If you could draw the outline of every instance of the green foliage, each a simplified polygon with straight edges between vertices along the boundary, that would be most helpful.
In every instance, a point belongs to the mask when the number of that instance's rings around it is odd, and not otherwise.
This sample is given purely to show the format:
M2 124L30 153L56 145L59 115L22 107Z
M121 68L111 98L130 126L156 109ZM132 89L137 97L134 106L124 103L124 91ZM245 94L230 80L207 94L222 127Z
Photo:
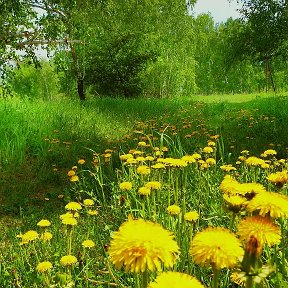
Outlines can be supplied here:
M270 86L275 92L278 84L275 83L273 62L276 57L280 55L286 55L287 51L286 44L288 40L288 33L286 28L288 21L287 11L288 7L286 1L271 0L267 1L261 0L242 0L242 7L240 10L242 23L240 24L240 28L232 37L232 53L241 57L242 58L249 57L257 63L262 65L265 77L265 87L267 92Z
M84 40L74 45L82 78L91 92L102 95L123 95L127 97L143 94L161 97L184 94L191 94L195 89L194 73L194 61L193 50L190 43L193 33L190 28L191 18L187 14L186 4L182 1L162 1L157 0L143 2L135 1L114 1L110 0L94 6L77 14L72 14L74 23L73 38ZM75 61L71 62L64 53L60 52L57 63L66 62L65 75L75 75ZM80 24L79 19L84 21Z
M271 57L277 54L281 53L282 44L288 39L287 25L288 21L287 10L287 5L286 1L272 0L242 0L242 7L240 11L242 18L245 22L244 29L242 35L243 44L242 49L251 55L258 57L262 60L266 57Z
M58 82L58 78L52 63L42 61L37 68L30 64L22 63L18 68L14 68L11 72L9 84L10 84L13 93L14 93L21 98L33 99L33 100L37 99L50 100L54 98L59 93Z
M140 46L140 35L129 32L125 35L118 35L113 38L111 36L102 43L102 45L98 45L95 50L90 51L88 58L91 59L86 70L86 83L92 87L92 92L103 95L123 95L126 97L136 96L140 94L141 90L141 84L139 76L139 72L142 71L143 67L147 61L153 61L155 58L155 53L148 51L140 51L144 48Z
M31 6L29 1L24 0L24 1L17 0L13 1L9 1L1 0L0 3L0 52L1 54L0 65L6 64L11 60L16 58L17 59L19 55L16 54L15 51L20 50L25 54L32 57L34 56L33 50L31 46L26 46L22 44L34 34L35 22L32 20L36 17L36 13Z

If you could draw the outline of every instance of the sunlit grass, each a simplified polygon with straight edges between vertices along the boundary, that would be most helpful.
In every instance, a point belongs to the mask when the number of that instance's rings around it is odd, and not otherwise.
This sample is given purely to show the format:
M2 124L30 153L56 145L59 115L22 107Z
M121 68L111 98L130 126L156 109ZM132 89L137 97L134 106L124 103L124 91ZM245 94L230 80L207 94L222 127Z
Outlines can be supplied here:
M273 149L263 150L261 156L247 150L241 152L236 162L226 163L219 152L221 145L221 135L206 135L206 145L192 148L192 152L188 154L180 148L173 149L174 142L166 130L154 137L145 133L145 129L149 129L143 122L137 124L146 128L140 133L136 131L130 136L135 143L125 151L114 149L90 151L90 157L76 161L65 174L70 183L70 190L58 197L62 203L58 213L34 217L24 215L24 222L7 229L8 236L3 241L1 269L6 277L0 277L0 283L7 285L15 282L25 287L33 283L37 287L55 285L62 287L73 284L77 287L91 287L95 285L129 287L145 287L164 271L174 270L185 274L177 281L188 281L184 275L191 275L205 287L233 287L233 282L242 283L247 287L254 287L259 284L277 287L286 282L286 254L288 205L287 190L288 177L287 168L288 159L279 159L277 151ZM259 202L256 197L264 198ZM115 163L120 163L115 170ZM178 275L171 274L172 279ZM9 273L15 269L17 273Z
M29 209L44 204L49 207L51 201L46 201L45 198L58 201L57 195L62 193L67 186L67 182L63 174L77 159L89 157L91 151L103 151L107 148L116 148L123 151L135 144L132 136L135 129L139 132L135 134L136 138L144 132L148 134L154 133L154 137L159 138L162 131L166 131L165 142L177 157L184 153L189 153L195 148L204 145L207 133L221 135L221 146L218 151L223 159L235 159L240 151L252 146L255 153L271 147L277 147L279 155L285 157L287 149L287 104L286 97L270 97L242 103L219 102L221 98L235 101L239 99L255 98L256 95L225 95L223 96L202 96L197 98L155 99L114 99L108 98L92 99L82 104L77 101L67 100L61 100L47 102L38 100L32 102L15 99L1 101L0 110L0 145L1 189L0 203L2 213L20 213L21 209ZM218 101L208 104L204 103L210 99ZM115 160L114 167L119 162Z

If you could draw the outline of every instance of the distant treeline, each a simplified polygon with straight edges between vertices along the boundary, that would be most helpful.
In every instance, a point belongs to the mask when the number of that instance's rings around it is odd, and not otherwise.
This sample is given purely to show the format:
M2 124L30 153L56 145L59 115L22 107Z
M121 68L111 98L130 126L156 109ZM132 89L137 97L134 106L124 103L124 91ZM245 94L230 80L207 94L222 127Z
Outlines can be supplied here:
M163 97L188 96L196 94L247 93L261 92L270 90L279 91L288 90L287 44L288 34L287 25L288 21L287 4L282 1L265 0L242 1L241 19L228 19L226 23L216 24L208 13L193 17L193 7L196 1L154 0L141 1L131 0L84 1L62 1L41 1L44 13L38 14L31 10L27 21L31 18L41 29L36 36L31 32L21 35L22 39L16 38L14 42L6 39L7 44L0 46L4 55L10 54L12 48L26 50L25 57L17 57L17 68L7 69L9 77L3 82L17 95L32 98L37 97L49 99L61 94L80 97L83 101L87 94L130 97L143 96L163 98ZM30 49L37 41L55 52L49 63L38 63ZM7 3L6 17L13 15L11 8ZM31 58L38 68L30 66ZM38 34L43 38L36 41Z

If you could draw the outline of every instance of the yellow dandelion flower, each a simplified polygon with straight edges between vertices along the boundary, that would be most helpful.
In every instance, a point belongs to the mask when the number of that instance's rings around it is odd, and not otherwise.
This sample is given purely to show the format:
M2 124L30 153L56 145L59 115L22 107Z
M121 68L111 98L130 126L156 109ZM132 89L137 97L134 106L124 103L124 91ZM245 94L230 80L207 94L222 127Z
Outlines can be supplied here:
M154 157L152 156L146 156L145 159L147 161L154 161Z
M213 266L218 270L227 267L227 268L234 267L238 262L242 260L244 253L240 240L234 234L228 230L220 227L209 227L202 231L197 233L192 240L190 248L190 253L197 264L201 264L205 265L209 264Z
M203 152L207 154L213 153L213 148L208 146L203 148Z
M102 155L104 158L110 158L112 155L111 153L106 153ZM109 160L110 159L108 159L108 160Z
M73 211L77 211L82 209L81 205L77 202L69 202L65 207L66 210Z
M263 152L264 157L277 155L277 154L276 150L270 149L267 150Z
M186 162L189 163L195 163L196 161L196 159L191 155L186 155L181 158L181 159Z
M228 209L236 213L238 213L246 202L247 202L247 199L239 195L229 195L225 194L224 193L223 198L225 202L228 207Z
M137 168L137 173L141 175L149 175L150 173L150 169L149 167L145 165L142 165Z
M210 136L211 139L216 140L221 136L217 134L215 135Z
M85 164L86 161L83 159L79 159L78 162L79 165L81 165Z
M266 190L264 186L262 184L258 183L244 183L240 184L240 182L237 188L237 194L245 196L247 199L251 199L257 194L261 193L266 192Z
M249 166L260 166L266 163L265 162L264 160L254 156L250 156L252 157L248 157L245 161L245 163Z
M72 255L66 255L62 257L61 256L60 263L63 266L71 266L77 263L78 261L76 257Z
M52 233L48 232L44 232L44 233L40 235L40 239L43 241L50 241L51 240L53 236Z
M213 141L209 140L208 141L207 145L213 147L217 146L215 145L217 144Z
M26 244L30 242L32 242L39 238L39 234L35 231L34 230L30 230L25 233L20 235L17 235L18 238L21 238L22 241L21 241L20 245Z
M168 152L169 150L167 147L163 146L162 149L163 152Z
M141 147L146 147L146 142L142 141L140 141L139 143L138 141L138 146Z
M262 169L269 169L270 167L271 166L267 163L265 163L260 166Z
M130 191L132 188L132 183L130 182L123 182L119 184L119 186L120 190L125 191Z
M199 215L197 211L190 211L192 212L188 212L184 214L184 219L189 222L195 222L199 219Z
M154 281L148 285L148 288L168 288L166 287L173 288L179 288L177 287L186 288L204 288L204 286L195 278L190 275L182 273L169 271L158 275Z
M118 269L124 266L126 271L137 272L143 272L147 270L153 271L158 270L160 271L162 267L162 263L168 268L173 266L174 262L179 251L179 248L172 233L164 229L159 224L148 221L144 221L143 219L138 219L136 220L130 219L121 225L118 231L113 234L111 244L108 250L109 255L112 262L116 267Z
M37 224L37 226L42 227L48 227L52 224L51 223L49 220L44 219L40 220Z
M257 194L251 201L250 200L246 206L247 211L252 212L256 211L260 214L258 215L264 216L268 215L272 218L287 218L288 216L288 196L273 192L264 192Z
M87 214L88 212L88 215L93 216L95 216L99 214L100 213L96 210L88 210Z
M140 156L136 158L136 161L139 162L144 162L145 160L145 158L141 156Z
M248 217L242 220L238 225L238 234L241 240L247 243L250 239L252 235L259 240L261 245L267 244L269 247L276 244L279 244L281 240L281 232L279 227L275 224L268 218L257 215L258 216L254 216Z
M83 203L84 205L90 207L88 206L93 206L95 204L94 200L90 199L84 199Z
M209 165L215 165L216 164L216 160L213 158L208 158L207 160L206 158L206 163Z
M62 220L62 222L63 224L72 226L77 225L77 220L73 217L64 217Z
M166 158L163 161L163 163L171 167L179 168L182 167L187 167L187 162L182 159Z
M92 248L96 245L95 244L92 240L86 240L82 242L82 246L85 248Z
M66 212L68 213L62 214L60 215L60 219L63 220L65 218L75 218L79 217L79 214L77 212L73 214L70 212Z
M245 155L249 155L249 150L243 150L242 149L241 154Z
M222 171L228 172L238 170L230 164L225 164L227 165L221 165L220 168Z
M221 136L217 134L215 135L210 136L211 139L216 140Z
M181 210L181 208L179 206L175 205L171 205L167 207L167 212L171 215L176 215L180 214Z
M37 272L42 273L48 272L53 267L52 263L48 261L43 261L45 262L40 262L36 267Z
M152 181L147 183L146 182L145 187L149 188L153 190L159 190L161 187L161 183L157 181Z
M192 157L196 160L198 160L202 158L202 156L198 153L194 153L193 155L192 153Z
M127 159L126 163L124 164L129 165L137 164L138 163L136 159L132 158L128 158L130 159Z
M236 194L236 191L237 193L239 187L239 183L233 177L229 175L225 175L225 176L219 187L221 191L229 195L230 194Z
M71 177L70 180L71 182L75 182L79 181L79 177L76 175L75 175Z
M264 186L258 183L240 183L231 176L230 175L226 175L221 183L219 189L223 192L228 195L239 195L244 197L248 199L252 199L256 194L261 193L266 191Z
M267 177L268 181L276 185L281 186L288 182L288 170L282 170L284 171L273 173L272 173Z
M246 160L247 158L244 156L240 156L239 155L238 160L242 162Z
M139 195L148 196L151 194L151 189L148 187L141 187L138 189L138 193Z
M151 168L156 169L161 169L165 168L165 165L162 163L157 163L153 165L152 164Z
M119 157L121 161L125 161L134 157L133 156L132 154L122 154L124 155L120 155Z
M202 163L200 166L200 170L204 170L208 168L210 166L206 163Z
M75 176L73 175L77 175L76 174L74 170L69 170L71 171L68 171L67 175L70 177Z

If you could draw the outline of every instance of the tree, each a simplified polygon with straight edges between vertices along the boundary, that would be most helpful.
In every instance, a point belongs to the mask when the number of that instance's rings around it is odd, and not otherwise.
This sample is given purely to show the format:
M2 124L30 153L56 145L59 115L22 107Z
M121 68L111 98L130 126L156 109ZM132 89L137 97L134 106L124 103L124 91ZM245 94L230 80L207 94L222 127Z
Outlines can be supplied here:
M37 31L35 27L35 23L33 21L35 18L37 13L32 9L32 7L28 1L24 1L19 0L11 1L0 0L0 50L1 56L0 61L0 65L4 64L19 57L15 52L17 51L21 51L25 54L30 56L34 56L33 49L30 45L25 45L36 38L37 34Z
M241 0L237 2L242 3L242 7L240 10L242 22L241 30L238 31L238 35L236 35L235 46L240 55L250 55L257 61L263 63L266 82L266 91L268 91L269 83L270 81L274 91L276 90L276 86L273 77L272 63L274 58L287 52L283 48L284 43L288 40L288 3L284 0Z
M0 51L3 56L0 61L0 65L2 65L2 69L13 60L17 62L24 58L31 58L36 65L38 61L35 54L35 47L40 45L47 50L52 49L58 49L60 44L64 45L69 48L74 66L74 75L77 80L78 93L81 100L85 99L83 80L84 77L78 57L77 49L75 43L84 43L85 29L83 23L87 26L87 22L83 21L85 18L85 11L88 11L90 2L78 0L71 1L61 0L19 0L11 1L1 0L0 5ZM36 9L43 11L43 13L38 13ZM75 39L78 35L80 39Z
M34 52L35 45L44 45L47 50L57 50L56 59L59 67L65 67L65 73L74 79L77 84L78 95L81 100L85 100L85 92L84 85L93 86L97 92L113 94L119 93L129 96L144 93L163 96L185 93L191 93L195 87L195 63L191 38L193 41L193 32L191 28L191 18L188 14L187 5L193 5L195 1L176 0L122 0L15 0L10 4L3 0L1 12L3 16L2 23L4 28L0 37L3 52L8 55L6 60L17 59L18 55L15 51L23 48L37 63ZM44 13L36 13L34 9L40 9Z
M9 95L11 92L7 83L7 74L10 73L12 66L12 61L18 63L24 58L29 59L37 65L37 60L32 45L26 44L35 40L38 31L36 29L34 20L36 16L36 12L32 8L28 1L24 0L18 0L10 1L0 0L0 76L2 79L0 83L5 89L1 89L4 96L8 90Z
M91 16L89 38L86 42L85 67L85 84L89 86L91 91L96 94L123 95L127 97L143 94L162 96L172 94L176 91L185 90L194 85L193 81L194 63L193 52L191 48L191 27L189 23L191 18L187 14L187 9L185 1L181 0L174 1L170 0L147 0L143 1L131 0L118 1L114 0L109 0L105 2L94 6Z

